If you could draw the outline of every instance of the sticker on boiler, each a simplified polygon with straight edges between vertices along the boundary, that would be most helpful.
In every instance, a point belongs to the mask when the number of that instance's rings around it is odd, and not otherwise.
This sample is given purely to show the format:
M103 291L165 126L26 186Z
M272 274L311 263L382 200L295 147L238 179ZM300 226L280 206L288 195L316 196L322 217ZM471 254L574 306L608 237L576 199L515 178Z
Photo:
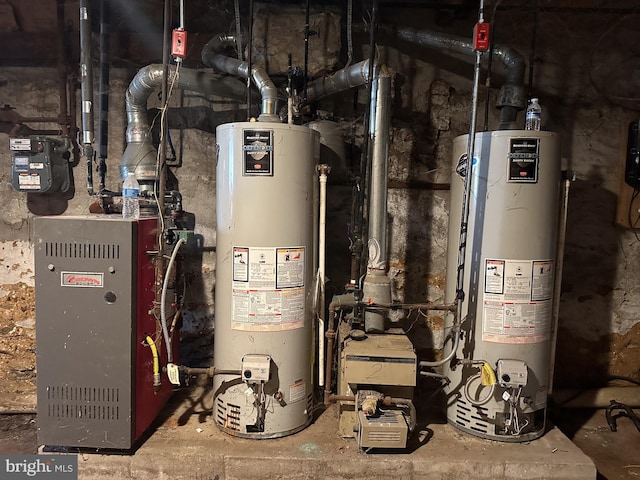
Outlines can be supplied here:
M61 286L68 287L82 287L101 288L104 286L103 273L83 272L61 272Z

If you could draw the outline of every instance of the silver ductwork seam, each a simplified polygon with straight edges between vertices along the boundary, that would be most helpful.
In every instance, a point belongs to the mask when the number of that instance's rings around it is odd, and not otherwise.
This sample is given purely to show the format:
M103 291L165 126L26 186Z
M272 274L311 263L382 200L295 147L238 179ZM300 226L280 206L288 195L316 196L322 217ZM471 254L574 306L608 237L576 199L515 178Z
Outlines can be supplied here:
M126 178L127 172L133 168L139 181L156 181L156 149L152 146L151 135L151 130L147 117L147 103L149 96L162 84L163 64L152 64L140 69L131 82L125 95L126 109L128 124L126 134L127 145L120 164L120 173L122 179ZM176 82L177 88L199 92L205 94L240 100L244 98L244 85L239 81L235 79L197 70L180 68ZM176 75L176 67L169 64L168 69L169 83L171 83Z
M507 73L506 82L501 88L496 105L501 111L501 121L499 129L517 128L515 124L517 112L526 108L527 100L524 86L525 62L521 54L513 48L496 44L493 48L493 56L502 63ZM419 30L408 27L381 27L387 34L399 39L416 45L423 46L447 53L458 53L466 55L474 55L473 40L448 34Z
M202 62L207 66L224 73L246 79L249 77L249 66L248 62L226 56L218 53L228 46L235 46L236 42L235 37L224 34L219 34L208 42L203 49L201 54ZM261 114L258 118L259 121L265 121L280 122L277 112L277 103L278 99L277 88L264 69L258 66L252 66L251 71L251 79L260 92L262 99L261 110Z

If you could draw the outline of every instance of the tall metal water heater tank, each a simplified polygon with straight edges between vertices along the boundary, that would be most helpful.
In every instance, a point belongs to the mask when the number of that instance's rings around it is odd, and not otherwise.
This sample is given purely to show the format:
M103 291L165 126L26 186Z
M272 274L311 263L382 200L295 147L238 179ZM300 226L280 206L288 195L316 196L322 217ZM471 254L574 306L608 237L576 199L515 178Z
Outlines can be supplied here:
M249 438L273 438L295 433L308 425L312 418L312 310L314 255L314 189L319 151L319 133L306 127L275 123L244 122L221 125L217 129L217 171L216 202L217 218L214 364L217 370L238 370L239 374L216 375L214 379L214 415L217 426L229 434Z
M497 374L497 383L492 387L481 385L480 364L446 364L445 371L452 381L447 388L447 418L449 423L468 433L488 439L516 442L534 439L544 434L550 364L550 351L553 316L553 300L560 187L560 152L558 135L550 132L528 131L495 131L478 133L476 137L471 188L464 285L465 293L462 314L462 337L456 358L478 361L486 361ZM454 139L447 275L445 301L455 302L460 224L467 162L466 158L468 135ZM451 327L451 315L447 327Z

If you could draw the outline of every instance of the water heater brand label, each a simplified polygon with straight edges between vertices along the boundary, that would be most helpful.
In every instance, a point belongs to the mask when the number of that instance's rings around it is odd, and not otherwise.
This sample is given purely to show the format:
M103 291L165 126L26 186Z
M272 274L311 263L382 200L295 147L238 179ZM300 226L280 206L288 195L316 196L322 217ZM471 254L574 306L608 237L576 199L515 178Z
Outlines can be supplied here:
M539 155L539 149L540 139L536 138L510 138L510 149L508 155L508 181L514 183L537 183L538 179Z
M233 330L252 331L278 331L302 328L304 324L305 308L305 247L253 247L235 246L233 250L232 326Z
M468 164L467 157L467 153L461 155L458 161L456 168L456 173L462 178L466 178ZM479 158L474 156L473 165L474 169L477 164L478 164Z
M273 130L243 130L243 176L273 176Z
M548 340L551 329L551 312L554 271L554 260L527 260L485 259L483 318L483 341L510 344L538 343Z
M68 287L87 287L100 288L104 286L103 273L75 272L61 272L61 286Z

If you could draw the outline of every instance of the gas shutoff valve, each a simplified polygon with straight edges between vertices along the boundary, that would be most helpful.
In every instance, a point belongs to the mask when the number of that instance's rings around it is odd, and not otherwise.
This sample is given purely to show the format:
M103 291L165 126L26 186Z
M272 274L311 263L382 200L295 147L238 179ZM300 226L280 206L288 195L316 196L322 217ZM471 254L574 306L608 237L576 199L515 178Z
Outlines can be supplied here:
M270 370L271 358L269 355L253 354L247 354L243 356L242 363L242 379L249 384L259 384L268 382L270 375Z

